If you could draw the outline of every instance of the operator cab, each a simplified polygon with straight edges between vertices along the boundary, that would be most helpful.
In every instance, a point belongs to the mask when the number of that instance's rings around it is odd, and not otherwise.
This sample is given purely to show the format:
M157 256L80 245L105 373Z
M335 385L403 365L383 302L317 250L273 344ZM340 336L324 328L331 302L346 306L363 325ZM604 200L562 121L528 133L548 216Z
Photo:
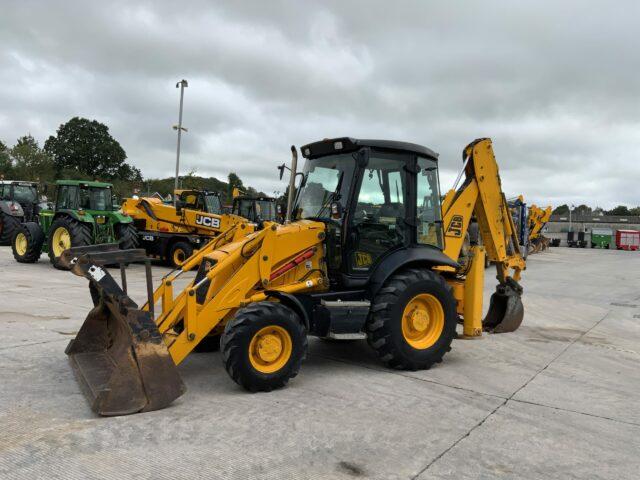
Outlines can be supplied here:
M214 192L191 190L183 190L181 191L176 191L181 208L200 211L213 214L222 214L222 204L218 194Z
M56 201L55 205L57 210L80 210L103 211L110 211L114 210L113 203L112 185L98 182L74 182L62 183L65 181L57 183Z
M327 226L327 262L331 280L345 287L365 286L374 271L395 252L403 251L403 256L432 257L442 264L450 264L451 260L442 253L444 245L441 216L440 194L436 152L424 147L404 142L339 138L304 145L301 150L306 162L293 213L294 219L310 219L324 222Z
M277 216L275 199L268 197L235 196L233 200L232 213L259 224L265 221L277 221Z

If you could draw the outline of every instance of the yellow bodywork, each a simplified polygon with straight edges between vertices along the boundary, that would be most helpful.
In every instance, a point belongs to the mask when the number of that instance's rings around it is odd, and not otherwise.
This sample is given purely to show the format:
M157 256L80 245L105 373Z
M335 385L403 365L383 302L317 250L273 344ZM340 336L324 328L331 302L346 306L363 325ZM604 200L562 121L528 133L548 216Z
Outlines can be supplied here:
M250 224L237 225L222 234L185 262L182 269L166 277L154 293L154 302L160 304L162 312L155 320L174 362L178 365L203 338L215 329L220 329L231 318L239 307L268 298L268 291L279 291L289 293L305 291L322 291L328 288L327 273L323 258L324 223L302 220L283 226L269 222L257 233ZM173 282L182 272L199 266L200 270L196 278L174 298L173 291ZM282 273L277 272L302 254L306 256L304 260ZM148 310L148 304L142 308Z
M172 205L168 205L156 198L143 197L138 199L131 198L125 199L122 205L122 211L133 218L138 226L143 221L145 226L141 230L156 232L196 234L214 236L229 229L233 225L247 221L241 217L228 214L221 215L185 208L178 210Z
M541 233L542 229L550 219L552 211L552 206L547 206L544 210L534 204L530 206L528 211L529 243L532 248L532 253L536 253L542 249L546 248L548 241Z
M525 262L520 254L516 229L506 199L502 190L498 167L495 159L491 139L481 139L469 145L464 152L466 160L464 172L465 178L460 188L450 190L443 199L442 212L445 243L444 253L455 261L459 261L465 238L473 217L477 220L483 246L475 246L470 249L471 262L469 268L464 271L442 266L438 270L451 273L446 278L453 289L459 315L464 319L464 337L476 337L482 335L482 315L485 254L496 266L499 283L505 283L509 277L518 282L521 272L525 267Z

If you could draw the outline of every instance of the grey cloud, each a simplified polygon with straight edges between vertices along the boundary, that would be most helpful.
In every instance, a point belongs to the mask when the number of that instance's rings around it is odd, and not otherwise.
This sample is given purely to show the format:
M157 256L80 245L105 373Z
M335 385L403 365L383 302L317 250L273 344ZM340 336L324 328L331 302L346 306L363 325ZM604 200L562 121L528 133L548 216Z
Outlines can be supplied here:
M41 142L69 117L79 114L105 122L146 177L172 175L176 140L170 125L176 122L178 97L175 82L184 77L190 81L185 100L185 122L190 131L184 136L182 165L203 175L224 176L233 169L248 183L269 192L279 189L275 166L288 159L288 146L333 136L383 137L423 143L441 153L442 187L449 187L460 165L460 152L467 142L482 136L492 136L508 195L523 193L531 202L576 203L609 206L619 203L639 204L634 181L638 176L640 61L635 39L640 8L636 2L423 2L419 1L193 2L41 2L5 1L0 19L0 138L8 143L29 130Z

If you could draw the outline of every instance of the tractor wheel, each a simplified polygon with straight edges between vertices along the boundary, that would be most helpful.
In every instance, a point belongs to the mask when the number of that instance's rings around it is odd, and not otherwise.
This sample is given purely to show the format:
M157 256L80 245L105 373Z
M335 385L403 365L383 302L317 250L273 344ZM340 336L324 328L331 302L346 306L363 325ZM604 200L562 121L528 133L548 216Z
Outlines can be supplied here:
M179 268L183 262L192 256L193 252L193 247L187 242L182 241L178 241L171 246L168 258L168 264L174 268Z
M136 228L133 223L121 223L116 226L115 230L116 236L121 250L133 249L138 248L139 242L138 236L138 232Z
M12 238L14 233L18 227L21 223L20 217L15 217L7 214L3 212L0 212L0 245L7 245L11 244Z
M34 263L38 261L42 252L42 248L44 241L44 234L40 226L34 222L27 222L18 226L13 235L11 244L13 255L16 261L20 263Z
M366 325L368 342L385 364L392 368L409 370L428 369L435 363L441 362L442 358L451 348L451 343L456 334L457 315L455 301L451 289L441 276L429 270L409 269L391 276L383 286L373 300L370 315Z
M55 220L49 229L48 240L48 255L53 266L58 269L67 269L59 263L59 258L64 251L72 247L92 245L92 239L91 228L87 225L67 216L62 216Z
M231 378L237 383L251 392L262 391L269 391L285 386L289 380L297 375L307 352L308 342L305 328L300 319L291 309L279 303L263 301L238 310L233 320L227 323L220 344L224 366Z

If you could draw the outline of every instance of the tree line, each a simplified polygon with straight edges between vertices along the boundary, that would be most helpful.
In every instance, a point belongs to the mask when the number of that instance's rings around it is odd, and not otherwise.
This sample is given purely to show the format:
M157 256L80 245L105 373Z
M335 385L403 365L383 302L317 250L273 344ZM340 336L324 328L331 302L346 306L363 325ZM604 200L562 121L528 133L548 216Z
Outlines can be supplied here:
M624 205L619 205L609 210L606 210L599 207L592 208L584 204L582 204L573 208L570 212L574 215L597 215L620 216L640 216L640 206L630 208ZM568 215L570 208L566 203L555 208L552 212L552 214L561 215Z
M97 121L78 117L74 117L59 127L54 135L49 136L42 147L38 143L30 134L20 137L11 148L0 140L0 177L9 180L21 180L34 181L51 188L56 179L98 180L111 182L114 186L114 193L119 197L128 197L136 190L149 194L157 192L164 196L173 192L174 184L174 177L163 179L144 179L140 170L127 162L126 152L115 138L111 135L107 126ZM233 188L237 187L250 194L258 194L252 187L245 187L241 179L234 173L229 173L228 182L221 181L214 177L202 177L191 172L180 178L180 187L185 188L204 189L220 193L224 201L230 201Z

